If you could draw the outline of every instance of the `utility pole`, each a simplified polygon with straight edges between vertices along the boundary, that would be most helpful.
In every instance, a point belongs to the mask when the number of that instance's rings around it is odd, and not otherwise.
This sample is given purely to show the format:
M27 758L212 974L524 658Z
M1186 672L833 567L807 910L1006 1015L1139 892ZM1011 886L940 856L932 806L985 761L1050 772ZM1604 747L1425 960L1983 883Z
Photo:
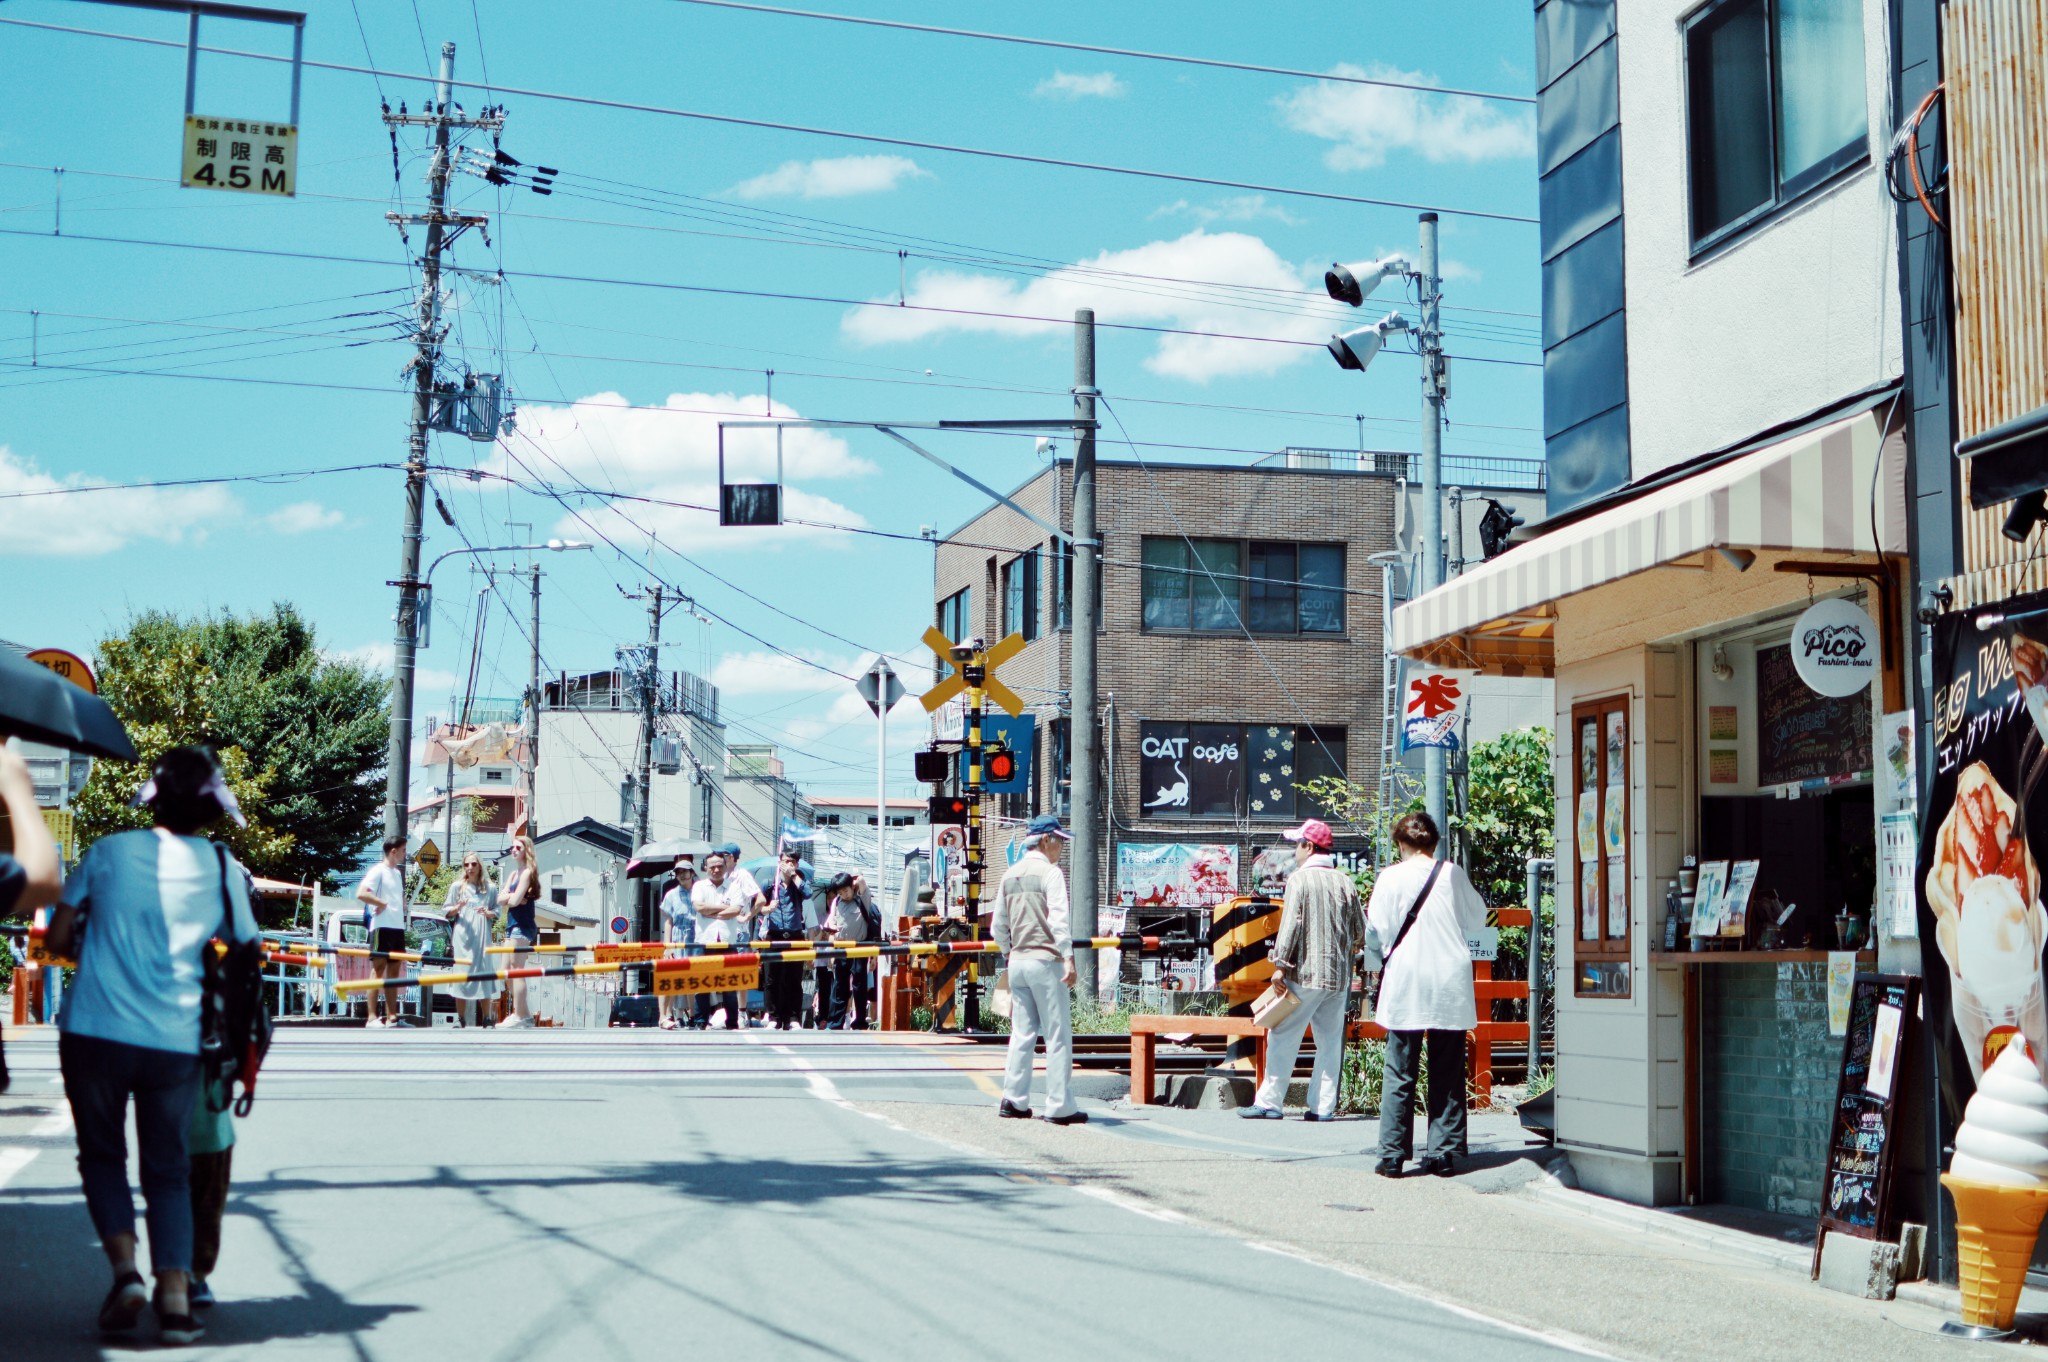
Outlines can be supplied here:
M407 823L420 585L419 574L429 426L440 347L440 282L442 253L465 227L483 225L483 217L446 214L446 194L451 169L450 130L501 126L500 113L470 118L455 112L451 100L455 43L443 43L434 104L418 114L384 112L387 126L425 126L432 131L432 150L428 171L428 211L424 214L386 214L402 233L408 225L424 225L427 232L417 310L413 403L409 427L400 574L394 583L399 593L395 625L385 831L387 837L404 835Z
M1418 528L1421 571L1419 596L1437 588L1444 582L1441 468L1441 450L1444 365L1439 311L1441 286L1439 274L1438 217L1433 211L1420 214L1418 281L1421 311L1417 339L1422 365L1421 448L1421 511ZM1439 746L1425 749L1425 800L1428 813L1439 829L1448 855L1446 751Z
M540 714L542 695L540 677L541 594L540 589L541 572L537 560L530 565L531 577L530 669L526 714L528 757L527 769L528 781L526 821L527 835L538 841L537 798L538 754L540 738Z
M650 841L652 753L658 715L660 634L665 587L657 582L646 593L649 603L649 635L644 654L635 672L641 709L635 790L635 850ZM636 907L636 939L650 939L651 917L649 902L651 881L641 880Z
M1100 542L1096 530L1096 407L1095 320L1093 310L1083 308L1075 313L1075 450L1071 551L1074 577L1069 698L1073 854L1071 912L1074 936L1094 937L1098 929L1102 816L1098 804L1097 766L1100 749L1096 646L1101 604L1098 595ZM1085 1000L1099 998L1098 955L1093 951L1077 953L1077 989Z

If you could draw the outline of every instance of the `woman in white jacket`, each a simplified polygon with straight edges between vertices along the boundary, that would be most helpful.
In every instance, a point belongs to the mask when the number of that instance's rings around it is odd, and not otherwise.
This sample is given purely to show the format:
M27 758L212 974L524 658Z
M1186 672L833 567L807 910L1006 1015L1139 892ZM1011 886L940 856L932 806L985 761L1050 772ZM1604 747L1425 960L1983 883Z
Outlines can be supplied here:
M1369 922L1385 958L1375 1018L1388 1032L1383 1073L1378 1174L1399 1177L1413 1150L1414 1103L1418 1063L1426 1050L1429 1075L1425 1103L1429 1115L1428 1142L1419 1172L1450 1177L1455 1156L1464 1151L1466 1134L1466 1037L1477 1021L1468 935L1485 926L1486 906L1461 867L1435 858L1441 834L1428 814L1412 813L1396 821L1392 836L1401 859L1378 874L1368 909Z

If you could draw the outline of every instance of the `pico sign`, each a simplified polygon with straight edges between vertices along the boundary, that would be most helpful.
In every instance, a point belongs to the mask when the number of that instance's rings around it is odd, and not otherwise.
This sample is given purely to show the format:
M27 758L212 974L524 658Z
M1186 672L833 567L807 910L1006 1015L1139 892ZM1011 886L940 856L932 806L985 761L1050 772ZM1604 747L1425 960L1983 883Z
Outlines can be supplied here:
M296 193L297 127L293 124L186 114L181 169L181 186L290 197Z

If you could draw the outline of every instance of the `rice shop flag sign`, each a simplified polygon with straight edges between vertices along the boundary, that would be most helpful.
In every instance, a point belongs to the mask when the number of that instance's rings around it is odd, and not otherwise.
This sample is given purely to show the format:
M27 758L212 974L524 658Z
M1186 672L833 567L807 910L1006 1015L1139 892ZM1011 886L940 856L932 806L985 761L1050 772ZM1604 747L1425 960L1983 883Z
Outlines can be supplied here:
M2043 914L2039 840L2048 844L2048 747L2048 593L2037 593L1991 607L1945 614L1933 625L1933 778L1926 808L1917 873L1926 1016L1942 1059L1942 1081L1957 1116L1986 1069L2006 1046L2023 1040L2035 1055L2048 1054L2048 1009L2044 1009L2043 948L2048 939L2048 914Z
M1418 663L1405 664L1402 688L1401 741L1402 751L1430 748L1456 749L1461 745L1474 671L1444 670Z
M181 186L284 196L296 195L297 128L294 124L242 119L228 119L189 114L185 118Z

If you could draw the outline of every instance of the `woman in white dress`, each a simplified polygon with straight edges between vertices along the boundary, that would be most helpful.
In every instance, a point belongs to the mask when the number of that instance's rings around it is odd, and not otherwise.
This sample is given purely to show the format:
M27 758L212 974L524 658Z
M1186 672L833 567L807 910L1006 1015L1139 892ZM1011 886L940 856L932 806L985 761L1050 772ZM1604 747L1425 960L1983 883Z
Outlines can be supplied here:
M446 915L450 925L451 951L458 964L472 973L483 973L495 969L486 951L491 941L491 892L480 857L474 851L465 855L460 876L450 884L446 899ZM446 991L460 1003L460 1014L464 1027L487 1023L477 1012L493 997L498 987L493 980L450 985Z

